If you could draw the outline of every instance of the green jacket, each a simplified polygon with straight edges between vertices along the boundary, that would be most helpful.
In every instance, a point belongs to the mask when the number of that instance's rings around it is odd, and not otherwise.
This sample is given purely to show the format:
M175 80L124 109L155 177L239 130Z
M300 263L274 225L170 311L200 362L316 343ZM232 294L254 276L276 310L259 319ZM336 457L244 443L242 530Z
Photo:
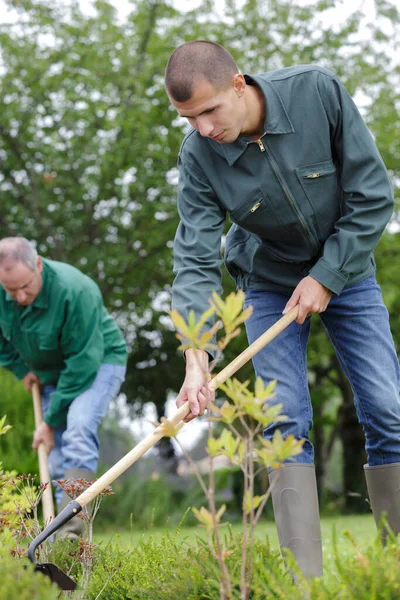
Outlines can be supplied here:
M233 223L226 237L225 265L242 290L266 290L291 293L303 277L310 275L336 294L373 274L375 269L373 251L393 211L393 194L388 175L371 134L348 93L333 74L322 68L310 65L288 68L257 76L245 76L248 84L257 83L266 97L266 116L263 135L257 142L241 137L234 142L224 145L203 136L193 129L185 136L179 155L179 184L178 207L180 218L174 245L174 266L173 305L184 317L191 308L199 315L208 307L212 289L221 292L221 239L227 215Z
M36 300L27 307L19 305L0 287L0 365L12 371L20 380L30 371L35 373L44 384L56 385L56 390L51 396L51 403L43 419L50 425L57 426L65 424L69 405L81 393L90 387L102 363L125 365L127 360L127 348L121 332L104 307L100 290L94 281L75 268L67 264L43 259L43 286Z

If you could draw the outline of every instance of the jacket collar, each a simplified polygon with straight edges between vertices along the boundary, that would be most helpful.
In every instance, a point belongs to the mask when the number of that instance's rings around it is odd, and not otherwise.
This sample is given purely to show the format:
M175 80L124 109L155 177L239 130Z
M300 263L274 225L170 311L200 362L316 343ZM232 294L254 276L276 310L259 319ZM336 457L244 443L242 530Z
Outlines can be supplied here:
M282 100L273 84L262 75L245 75L246 83L250 85L258 84L265 97L266 107L266 118L264 124L264 134L287 134L294 133L294 128L290 120ZM248 138L240 137L234 142L224 145L208 138L208 141L212 146L216 150L223 155L231 167L245 151L248 147L249 143L254 142Z

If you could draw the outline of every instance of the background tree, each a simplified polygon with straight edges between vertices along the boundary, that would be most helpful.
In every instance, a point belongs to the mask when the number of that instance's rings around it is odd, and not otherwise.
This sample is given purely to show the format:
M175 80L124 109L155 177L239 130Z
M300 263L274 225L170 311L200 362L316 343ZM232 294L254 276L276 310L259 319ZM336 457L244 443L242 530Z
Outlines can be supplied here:
M14 0L7 3L18 13L17 23L0 25L1 94L0 99L0 198L3 208L0 220L0 236L21 234L36 241L41 255L72 263L99 282L107 305L123 329L130 346L129 371L124 391L135 409L151 400L161 415L169 391L178 391L183 377L183 361L176 351L177 343L165 311L169 305L172 277L172 243L176 227L177 155L186 126L170 105L163 88L163 73L171 50L186 40L204 38L226 45L245 72L265 71L295 64L315 62L337 73L353 95L363 101L365 116L394 180L396 199L399 195L399 67L396 61L400 18L395 2L375 0L376 18L366 27L359 11L339 25L326 25L325 16L340 6L339 0L313 0L303 7L294 0L248 0L244 3L228 0L223 9L206 0L195 10L183 13L164 0L134 0L127 22L119 23L115 9L106 1L96 1L94 16L83 15L77 1L61 5L45 0ZM363 439L354 417L350 390L346 386L325 336L316 321L310 347L309 371L315 414L314 436L320 486L326 478L328 460L336 439L341 439L343 451L344 489L350 492L348 503L358 492L363 503L362 481ZM386 297L393 312L399 305L393 261L397 240L389 233L376 253ZM226 352L225 362L245 347L244 336ZM400 332L395 315L394 332L398 341ZM225 273L226 291L234 285ZM353 473L361 474L358 484Z

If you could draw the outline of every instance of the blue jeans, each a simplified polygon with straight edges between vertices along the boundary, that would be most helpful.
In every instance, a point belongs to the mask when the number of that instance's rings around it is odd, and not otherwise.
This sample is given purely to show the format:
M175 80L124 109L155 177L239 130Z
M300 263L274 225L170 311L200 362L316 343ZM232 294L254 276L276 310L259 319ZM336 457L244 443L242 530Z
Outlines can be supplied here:
M120 365L104 364L100 367L95 379L90 387L74 399L69 408L66 426L54 428L54 447L49 455L49 468L52 479L63 479L65 471L72 468L84 469L95 473L97 469L99 448L98 429L101 420L107 413L110 403L118 394L125 377L126 367ZM45 385L42 391L42 409L44 414L50 403L50 394L55 390L55 386ZM62 489L57 485L56 494L56 500L60 504L62 496Z
M339 296L333 295L326 311L320 317L333 344L337 355L352 388L357 415L365 433L368 464L372 466L400 462L400 369L389 324L388 312L383 302L381 291L374 275L344 291ZM314 448L308 437L312 424L312 410L307 375L306 349L310 331L310 317L301 326L294 322L252 359L256 373L266 382L277 379L275 402L283 404L282 413L288 416L287 420L267 427L264 431L264 436L269 439L279 427L284 437L292 433L296 438L305 440L302 453L296 457L296 461L302 463L314 463ZM290 296L286 294L263 291L247 291L244 306L253 305L253 313L246 325L248 339L250 344L282 316L282 312Z

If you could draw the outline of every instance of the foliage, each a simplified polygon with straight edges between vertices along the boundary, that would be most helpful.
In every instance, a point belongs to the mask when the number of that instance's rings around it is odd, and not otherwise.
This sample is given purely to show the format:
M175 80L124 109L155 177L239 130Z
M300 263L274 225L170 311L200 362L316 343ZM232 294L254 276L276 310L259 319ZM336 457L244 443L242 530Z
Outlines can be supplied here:
M14 472L5 472L0 464L0 548L4 545L3 554L7 559L10 554L18 559L25 554L25 546L26 540L33 540L41 531L38 516L38 509L44 492L48 484L35 485L36 475L26 474L19 475ZM42 545L39 555L42 560L47 560L49 549L49 543ZM12 427L5 424L5 416L0 421L0 437L8 432Z
M199 2L199 9L184 13L172 8L170 2L158 0L132 2L132 13L124 24L118 23L116 12L108 2L98 1L93 15L83 15L76 1L71 8L45 0L8 0L17 13L17 24L1 24L0 45L2 73L0 109L0 194L3 210L0 219L0 237L19 233L36 239L41 255L70 262L99 282L107 305L122 326L132 349L125 390L136 414L145 402L154 402L161 417L169 390L177 391L183 378L184 362L177 358L175 337L164 311L169 304L172 275L171 245L177 223L176 198L176 159L185 126L170 107L163 89L163 72L170 52L184 40L204 38L224 44L233 54L243 71L255 72L308 62L321 64L339 75L351 93L363 103L363 111L394 182L395 197L399 200L399 70L398 63L399 13L396 1L375 0L376 15L366 26L359 11L334 28L325 22L327 14L341 10L341 0L312 0L305 5L296 0L230 1L223 10L210 0ZM350 491L345 500L352 506L357 492L364 499L357 473L362 477L361 451L357 452L358 465L347 463L363 445L354 419L349 419L348 395L332 351L321 328L316 324L309 346L309 372L314 411L314 437L319 485L323 486L335 440L343 440L344 489ZM5 468L34 473L37 456L30 450L33 425L30 397L16 383L11 386L0 370L3 409L15 425L0 447ZM377 248L378 275L391 311L396 345L400 345L400 299L397 270L398 234L388 233ZM244 336L239 336L226 349L223 360L228 362L245 347ZM343 437L347 429L354 452L350 452ZM224 274L224 289L232 290L232 281ZM337 409L342 401L348 404L344 412Z
M167 521L174 527L179 523L188 506L200 508L204 500L204 494L194 474L180 476L164 474L145 476L136 472L130 477L124 478L120 482L116 481L113 485L115 496L103 500L102 508L97 517L98 533L100 527L104 530L126 528L126 524L130 519L132 530L147 530L154 527L163 527ZM217 469L215 473L215 492L217 501L227 505L227 513L231 522L236 521L240 518L241 508L241 495L232 492L237 485L240 490L241 483L237 469ZM186 525L194 525L198 523L193 514L189 513L186 517ZM208 486L208 477L205 475L205 482Z
M59 590L57 586L51 583L49 579L40 573L34 571L33 565L21 560L17 561L8 556L1 559L1 569L2 575L0 579L0 600L8 600L12 599L25 600L56 600L59 596Z
M17 477L16 471L4 471L2 462L0 462L0 536L6 529L12 531L16 530L20 522L20 520L18 512L25 512L30 510L30 504L28 499L23 497L16 488L15 481ZM5 424L7 416L3 416L0 420L0 436L4 435L13 427Z
M335 550L338 577L332 580L329 586L324 585L322 581L315 580L310 583L310 600L330 600L336 598L343 600L351 600L394 599L399 597L400 589L400 580L398 576L400 564L400 547L399 540L392 535L391 540L383 548L380 539L379 535L374 543L362 552L351 534L347 532L348 538L352 541L355 551L355 557L346 561L341 558Z
M178 349L183 351L189 348L201 350L212 350L219 349L219 356L222 350L224 350L231 340L238 336L240 332L239 325L249 318L252 312L251 306L243 311L244 292L240 289L236 294L232 292L227 297L224 302L214 290L210 302L211 307L202 314L198 320L193 310L189 311L187 324L178 311L174 310L170 311L170 316L173 323L178 332L176 337L181 341L186 340L186 343L182 344ZM209 320L215 314L219 319L211 329L204 331L204 326ZM222 326L226 336L216 344L211 342L213 341L217 332Z
M141 541L136 548L129 550L113 544L99 550L98 559L85 597L89 600L99 597L114 600L129 598L133 600L169 600L173 598L184 598L188 600L217 600L219 596L219 582L214 560L206 543L199 539L190 544L176 542L175 536L168 533L157 543L151 536ZM400 550L399 541L392 538L387 546L383 548L378 537L375 542L362 552L353 539L354 557L341 558L335 550L336 573L325 579L315 579L308 582L301 579L305 597L311 600L349 600L396 599L399 594L399 564ZM299 597L299 589L283 571L283 564L280 555L269 547L268 541L257 540L251 549L254 572L249 598L255 600L270 598L277 600L288 600ZM243 540L227 531L224 541L230 553L228 560L234 574L233 599L239 600L239 586L240 550ZM334 566L326 565L327 573L331 572Z
M367 97L366 117L394 179L397 196L399 168L396 143L399 120L397 108L399 75L395 58L399 16L394 2L376 2L377 17L367 27L367 36L360 11L333 28L326 24L326 16L341 8L340 0L312 0L305 5L293 0L227 2L224 9L208 0L199 1L198 9L181 12L162 0L137 0L127 21L119 24L115 10L107 1L95 2L95 14L83 15L77 3L55 5L48 0L29 1L9 0L19 19L15 25L3 24L0 30L0 50L3 69L0 120L1 206L0 236L18 233L34 238L42 255L73 263L100 283L108 307L116 314L132 348L126 387L129 401L135 404L154 400L161 416L168 390L178 390L182 378L183 364L177 360L174 334L163 312L169 301L172 276L171 244L177 224L176 197L177 186L176 160L185 124L175 116L163 89L163 75L168 56L184 40L204 38L221 43L231 50L242 70L249 72L264 71L294 64L317 63L338 73L351 93ZM224 354L227 362L244 346L243 337ZM162 373L164 386L158 385Z
M21 383L18 382L12 373L0 368L0 387L2 391L1 400L1 411L8 415L8 419L13 423L13 427L10 431L7 436L0 436L0 454L5 469L10 470L16 470L21 473L33 473L37 468L37 454L32 448L32 439L34 428L34 417L32 400L31 395L26 392Z
M199 509L193 508L195 516L208 535L209 550L218 564L220 571L220 600L234 600L234 575L228 565L229 549L222 540L220 528L222 524L221 520L226 510L225 503L218 508L216 504L214 477L214 459L219 456L226 456L231 464L239 466L243 474L242 522L243 526L241 559L240 564L240 600L248 600L253 581L253 557L249 549L253 547L255 539L255 529L270 494L270 490L259 496L255 494L255 478L257 467L261 469L273 468L278 469L301 453L304 440L296 440L292 434L284 439L277 428L272 439L263 439L262 432L264 428L274 423L284 421L287 417L281 414L282 405L273 401L276 381L265 384L259 376L254 383L254 391L249 389L250 381L242 383L236 379L228 379L221 373L211 381L211 385L215 382L214 387L222 391L228 399L220 407L208 397L209 429L207 451L210 458L208 487L204 482L198 468L184 449L184 451L192 465L208 502L208 509L203 506ZM239 333L239 326L252 314L252 308L243 311L244 293L240 290L237 294L231 293L225 301L214 292L212 304L221 320L225 336L218 344L218 348L225 348L229 341ZM190 316L187 325L180 315L174 314L174 322L178 330L178 335L184 336L190 331L190 347L197 348L208 335L214 336L215 326L210 332L201 330L208 317L208 310L195 322L194 315ZM213 420L223 426L219 437L210 425ZM168 429L168 435L176 437L177 429L170 425ZM210 373L204 373L205 380L210 377Z
M171 598L185 598L185 600L202 600L219 598L219 573L208 545L201 540L197 540L196 545L178 544L174 535L167 535L157 543L151 538L141 541L136 548L129 552L110 546L102 551L102 559L97 562L87 593L88 600L95 599L105 585L104 597L111 600L119 600L123 598L154 600L171 600ZM288 578L283 577L281 570L282 560L277 551L271 551L268 544L257 541L250 550L254 558L255 570L253 592L252 598L264 599L279 579L279 586L294 594L296 589ZM227 560L234 574L235 599L240 597L238 593L240 580L241 538L233 536L227 531L225 542L229 556Z
M212 546L198 538L193 546L178 541L180 525L173 534L167 532L158 543L151 536L130 550L109 544L105 547L93 546L89 549L86 540L56 540L49 558L78 582L83 580L88 549L91 553L90 563L91 575L88 587L69 595L78 600L96 600L101 597L110 600L169 600L173 598L184 598L188 600L216 600L221 597L220 572L215 562L214 537ZM254 540L250 543L242 535L234 536L228 528L223 539L224 556L231 578L231 599L238 600L242 598L242 576L243 544L252 564L252 575L247 591L249 600L260 600L267 598L286 600L297 597L301 585L303 595L311 600L370 600L374 598L397 598L400 590L400 581L398 577L400 550L400 540L391 534L386 546L382 548L379 535L375 543L364 552L360 550L350 534L347 535L354 545L355 557L349 561L341 559L335 547L337 575L326 583L321 579L306 581L299 572L300 583L294 584L289 576L282 571L282 559L277 551L271 550L268 541ZM60 597L59 589L25 560L21 560L24 552L16 552L13 538L9 529L2 528L1 534L0 559L2 574L0 581L0 600L12 598L47 600ZM36 502L30 476L20 476L20 482L28 482L28 495ZM6 432L5 419L1 419L0 435ZM223 445L228 450L231 444L227 437ZM225 405L223 412L229 418ZM297 569L293 561L290 567ZM205 511L201 508L200 513L206 515Z

